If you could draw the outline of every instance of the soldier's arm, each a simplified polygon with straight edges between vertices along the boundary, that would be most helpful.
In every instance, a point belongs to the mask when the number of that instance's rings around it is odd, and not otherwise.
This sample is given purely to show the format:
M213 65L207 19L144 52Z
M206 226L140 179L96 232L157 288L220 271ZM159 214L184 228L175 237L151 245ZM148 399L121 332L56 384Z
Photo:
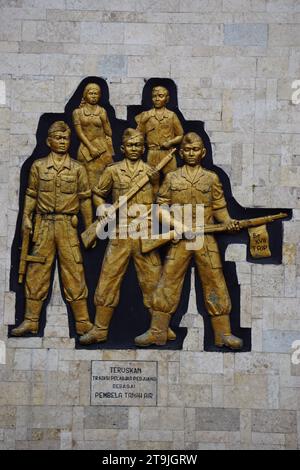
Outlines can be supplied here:
M25 229L30 229L32 232L32 216L35 210L37 201L38 185L38 170L36 164L34 163L31 168L29 178L28 186L26 190L25 202L24 207L22 225L22 232Z
M167 229L176 228L174 229L182 232L182 224L176 220L170 211L171 201L171 175L167 174L159 190L157 197L157 204L158 202L157 211L157 215L161 223L165 225Z
M146 165L146 169L147 175L151 184L154 185L158 184L160 176L159 171L158 171L154 168L147 164Z
M86 228L87 228L91 225L93 221L92 204L91 199L89 198L84 198L86 199L82 199L80 203L80 209L84 222Z
M231 219L227 209L226 201L224 195L223 188L218 176L215 174L213 175L212 192L212 203L213 215L217 222L222 223L226 223Z
M73 121L76 132L77 135L81 142L86 146L90 153L93 158L97 158L101 155L100 150L93 146L93 145L86 136L82 128L80 118L79 110L75 109L73 112Z
M135 120L137 124L137 128L144 136L146 132L145 127L145 115L143 111L142 113L141 113L135 117Z
M75 129L77 135L81 142L82 142L90 151L92 147L90 142L85 135L82 129L79 112L77 111L79 110L75 109L72 116L73 118L73 122Z
M222 185L217 175L214 175L214 181L212 187L212 193L213 215L217 222L225 224L228 226L228 230L231 231L239 230L239 222L231 217L228 211L226 202L223 191Z
M114 152L112 140L112 131L111 127L107 114L106 110L103 108L101 108L100 118L101 118L102 123L105 135L109 150L113 155L114 153Z
M113 183L112 170L110 166L108 166L100 176L99 181L96 187L93 188L93 201L96 208L105 203L105 201L112 189Z
M107 113L105 109L103 108L101 108L100 118L101 118L102 123L105 135L111 138L112 136L112 131L110 123L108 119Z
M89 187L88 178L85 167L81 165L78 170L78 195L80 203L80 211L82 215L86 229L93 221L93 218L91 198L91 191Z
M184 133L182 126L176 114L174 112L173 114L173 128L175 136L174 138L169 140L161 146L167 149L168 149L179 144L182 140Z

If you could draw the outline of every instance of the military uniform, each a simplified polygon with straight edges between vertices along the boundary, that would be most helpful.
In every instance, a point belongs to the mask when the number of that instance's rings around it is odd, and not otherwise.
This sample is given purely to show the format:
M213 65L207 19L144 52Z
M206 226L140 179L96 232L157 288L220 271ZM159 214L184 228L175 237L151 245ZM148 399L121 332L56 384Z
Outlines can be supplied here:
M47 297L50 284L53 261L58 253L61 276L65 298L71 305L76 321L77 333L82 334L93 326L88 322L88 315L86 305L86 300L88 292L85 280L82 258L77 231L77 215L80 209L80 201L90 198L91 194L85 168L79 163L66 155L62 164L58 169L55 164L51 153L46 157L35 161L31 167L28 186L26 192L26 196L31 202L35 201L35 220L33 238L34 244L32 254L46 258L44 263L33 263L29 262L25 282L26 311L25 319L34 323L38 322L43 300ZM85 222L91 223L92 213L90 201L90 214ZM25 332L17 329L12 333L18 336ZM39 325L35 325L35 330ZM37 332L32 330L27 331Z
M166 259L162 277L153 297L153 309L170 314L174 313L177 308L180 298L185 275L190 261L194 258L202 284L205 303L208 312L211 316L229 314L231 307L231 303L223 274L221 261L217 243L213 235L205 235L203 247L199 249L187 249L186 244L194 241L179 240L171 244ZM198 171L193 181L191 180L185 166L167 175L158 195L158 204L193 204L193 222L195 222L196 210L196 204L204 204L204 224L214 224L214 211L225 208L226 204L221 184L216 174L199 166Z
M215 345L220 346L225 345L233 349L241 349L242 341L231 334L229 315L231 308L231 301L223 274L221 260L217 243L213 235L207 234L204 238L203 246L199 249L191 245L195 240L188 241L183 239L173 241L168 251L160 280L153 296L152 309L152 322L151 327L146 333L134 339L138 346L147 346L151 344L164 345L168 337L166 333L172 314L177 310L187 269L192 258L195 260L199 275L201 280L206 308L212 319L212 324L215 335ZM216 173L206 170L199 165L196 175L190 176L186 165L181 168L167 175L159 191L158 200L159 204L177 205L192 204L193 226L195 230L196 214L196 204L204 205L204 224L213 224L216 211L223 212L223 217L229 218L223 193L222 186Z
M135 118L138 125L137 129L146 137L148 150L147 159L148 164L154 167L173 149L168 149L168 150L161 148L162 144L175 138L183 135L183 129L177 115L172 111L165 108L160 120L154 108L140 114ZM164 174L177 169L176 159L172 159L162 170Z
M161 274L161 264L159 255L155 251L149 254L142 254L139 239L125 236L130 234L129 228L132 218L122 216L116 228L116 238L111 238L107 248L94 298L96 309L95 325L89 332L80 339L81 344L89 344L106 341L111 319L115 308L118 304L121 284L131 258L133 259L138 279L143 295L144 304L152 315L151 304L152 294ZM142 178L149 174L150 167L141 160L135 161L134 172L130 171L126 159L122 161L108 166L100 178L98 186L93 190L96 197L99 201L103 201L112 190L113 202L118 201L120 197L124 195ZM159 178L151 177L152 183L148 183L128 201L128 212L134 204L144 204L149 211L154 198L152 185ZM170 339L174 339L174 333L170 331Z
M123 233L133 219L129 216L127 220L123 220L117 228L116 238L110 240L107 249L103 263L101 273L94 297L95 305L113 308L117 306L119 299L119 295L121 283L127 268L130 259L132 256L137 273L138 278L143 295L145 307L150 308L152 293L158 281L161 270L161 264L159 256L157 252L153 252L149 254L142 254L140 248L139 239L125 238L126 233ZM127 193L137 181L146 175L149 169L148 165L141 160L136 162L134 174L130 172L125 159L123 161L108 166L100 178L99 183L93 191L96 195L104 199L112 190L113 202L114 202ZM144 204L149 211L154 200L152 183L148 182L132 199L128 200L128 210L135 204ZM119 235L122 230L122 239Z

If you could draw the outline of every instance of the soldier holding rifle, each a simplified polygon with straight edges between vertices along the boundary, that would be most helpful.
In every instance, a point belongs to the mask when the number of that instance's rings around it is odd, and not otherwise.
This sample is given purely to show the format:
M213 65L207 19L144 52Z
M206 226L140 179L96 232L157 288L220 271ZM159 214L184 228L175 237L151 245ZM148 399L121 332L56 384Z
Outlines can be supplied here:
M134 218L125 214L125 219L121 218L116 230L116 237L110 239L105 256L94 298L96 309L95 325L92 330L80 338L80 343L84 345L106 341L110 324L114 310L118 305L121 285L131 257L133 259L139 282L143 295L144 304L152 314L151 303L152 295L161 274L161 264L159 255L156 251L146 254L142 253L138 237L132 238L127 230ZM99 183L93 190L96 207L102 206L111 191L115 207L120 207L118 202L122 197L128 199L128 213L134 205L143 205L149 212L154 201L153 186L158 183L160 166L153 168L141 160L144 150L144 136L139 130L128 128L123 133L121 150L125 157L122 161L108 166L100 177ZM175 334L171 330L167 330L168 339L175 339ZM93 236L90 244L83 235L84 242L88 247L93 241ZM168 164L172 157L166 156L164 164ZM95 238L95 228L91 226ZM89 236L92 230L87 230Z
M172 242L167 255L162 276L154 293L152 305L153 312L151 326L147 332L135 339L135 343L140 346L147 346L152 344L161 345L165 344L167 340L167 331L171 317L176 310L179 303L184 280L190 261L194 258L202 284L206 308L211 317L215 338L215 345L220 346L226 346L233 349L242 349L242 341L231 333L229 314L231 310L231 302L223 274L221 260L217 243L213 235L204 235L204 243L201 248L189 249L187 244L194 243L194 239L189 241L182 239L176 243ZM216 221L227 225L229 231L239 230L239 222L231 218L227 209L222 187L217 174L202 167L201 161L207 153L202 140L196 133L187 133L181 142L180 155L184 162L184 166L166 176L158 195L158 204L176 205L193 204L193 222L196 215L196 204L204 205L204 224L211 224ZM160 214L163 221L170 222L170 213L161 206ZM171 220L175 229L182 230L181 221Z
M284 213L240 221L231 218L228 212L221 183L216 173L203 168L200 162L207 153L202 140L196 133L191 132L185 135L181 144L180 155L184 162L184 166L166 176L158 194L159 212L161 219L174 229L160 238L151 240L140 240L142 253L147 253L171 240L171 245L168 252L163 270L162 276L154 293L152 304L152 322L149 330L135 339L135 343L140 346L147 346L152 344L163 345L167 342L167 331L172 314L176 311L180 298L184 280L190 261L194 258L202 284L206 308L211 318L216 346L224 346L237 350L242 348L242 340L236 337L231 333L230 320L231 302L223 273L221 260L217 243L212 233L228 231L234 232L244 228L249 228L250 239L256 232L253 256L257 257L270 256L268 245L268 237L265 224L288 216ZM183 225L182 221L170 216L170 212L164 204L184 206L186 204L192 204L192 228ZM204 226L197 227L197 205L204 207ZM198 235L203 236L203 244L195 243L193 237L197 239ZM263 234L262 240L265 245L256 246L260 238L259 234ZM262 252L258 254L255 248L261 248ZM187 241L181 235L186 235Z

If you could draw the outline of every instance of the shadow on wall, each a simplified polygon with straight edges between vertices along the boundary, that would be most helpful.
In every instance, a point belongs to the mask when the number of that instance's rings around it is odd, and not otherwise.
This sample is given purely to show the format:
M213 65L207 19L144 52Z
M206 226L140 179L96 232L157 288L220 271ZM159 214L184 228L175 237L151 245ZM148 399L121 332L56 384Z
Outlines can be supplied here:
M222 183L230 215L234 218L241 219L264 216L282 211L292 215L291 211L280 209L243 208L233 197L229 178L223 170L213 164L211 144L202 121L186 121L178 107L177 88L173 80L164 78L151 78L144 85L141 106L127 106L127 120L117 119L114 110L109 101L109 89L106 81L98 77L87 77L81 83L65 107L65 113L44 113L39 120L36 134L37 144L31 156L26 160L21 169L19 200L19 213L11 253L10 289L16 292L16 325L24 319L24 286L18 283L18 269L20 256L21 236L21 222L28 178L32 163L38 158L46 156L49 152L46 142L48 128L56 120L65 120L72 130L71 145L69 152L72 158L76 158L79 143L72 120L73 110L79 106L85 86L90 82L97 83L101 88L101 96L100 105L106 109L113 133L113 143L116 153L114 160L118 162L121 158L120 148L123 131L128 127L136 127L134 116L152 107L151 94L153 86L161 85L169 89L170 99L167 107L175 112L182 124L185 133L193 131L201 136L208 152L202 162L204 167L217 173ZM88 349L136 349L133 338L146 330L150 324L149 314L143 305L142 296L134 268L131 262L122 285L120 301L112 320L108 342L89 346ZM237 234L220 234L216 236L220 249L225 277L232 302L231 320L233 333L244 340L243 352L251 350L251 329L240 328L240 287L238 283L235 264L223 261L226 248L230 243L248 244L248 236L245 230ZM86 251L81 245L89 294L88 302L91 319L95 316L93 296L97 283L107 242L99 240L95 249ZM187 309L190 290L190 268L186 276L179 306L172 320L171 326L177 332L177 339L158 349L181 349L187 330L178 326ZM273 255L269 258L257 260L252 258L247 247L247 261L252 263L273 264L280 264L282 260L282 223L278 221L269 225L270 248ZM196 287L198 311L203 317L205 328L204 348L208 351L226 351L226 348L218 348L214 346L212 328L204 305L200 280L196 274ZM39 336L43 336L46 320L46 308L51 296L51 287L42 313ZM71 337L77 338L72 314L67 304ZM166 253L166 246L160 251L163 260ZM79 221L79 233L83 230L82 220ZM87 348L82 346L76 340L76 348ZM177 156L178 167L182 165L181 159ZM157 349L156 345L151 347L153 349Z

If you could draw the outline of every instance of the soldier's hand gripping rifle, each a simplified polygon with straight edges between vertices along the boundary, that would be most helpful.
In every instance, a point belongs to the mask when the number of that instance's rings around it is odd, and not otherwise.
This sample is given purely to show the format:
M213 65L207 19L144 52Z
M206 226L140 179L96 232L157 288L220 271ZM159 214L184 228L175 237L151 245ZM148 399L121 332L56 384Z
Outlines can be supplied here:
M178 233L174 230L169 231L169 232L162 234L157 238L151 239L140 239L142 253L147 253L167 243L171 240L178 238ZM286 218L289 215L285 213L278 213L280 214L271 215L263 217L254 218L250 219L238 220L238 227L237 231L242 229L260 226L274 221L280 219ZM206 225L194 231L193 232L195 236L205 234L211 233L224 232L228 231L228 224L224 224L216 224Z
M45 263L45 257L41 256L33 255L29 255L28 252L29 252L30 238L31 229L29 228L24 228L23 233L21 252L18 275L19 273L18 282L19 283L23 283L24 278L26 271L27 264L28 262L32 262Z
M106 226L116 216L116 212L121 208L145 186L149 181L149 177L145 175L133 185L132 189L129 191L111 206L112 207L108 210L108 214L100 221L96 220L81 234L81 238L85 248L89 248L93 245L96 240L97 236ZM164 167L172 160L174 152L177 150L173 149L172 151L168 153L154 169L154 170L159 171Z

